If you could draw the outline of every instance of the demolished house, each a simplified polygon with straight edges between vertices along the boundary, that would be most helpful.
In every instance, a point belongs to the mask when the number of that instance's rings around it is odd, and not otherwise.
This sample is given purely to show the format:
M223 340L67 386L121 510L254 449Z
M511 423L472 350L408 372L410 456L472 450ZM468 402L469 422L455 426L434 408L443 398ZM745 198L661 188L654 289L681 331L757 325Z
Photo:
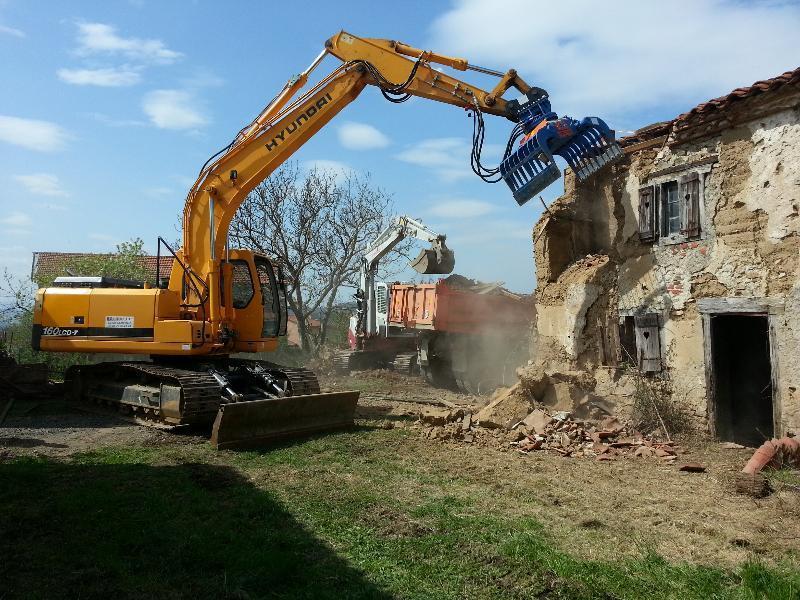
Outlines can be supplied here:
M799 68L704 103L673 120L647 127L620 141L626 157L582 184L567 172L564 194L545 212L533 231L537 280L533 359L521 373L522 384L543 404L582 416L630 415L635 403L638 377L668 382L669 401L682 405L696 425L720 439L753 445L771 437L800 432L800 288L797 277L800 252L800 73Z

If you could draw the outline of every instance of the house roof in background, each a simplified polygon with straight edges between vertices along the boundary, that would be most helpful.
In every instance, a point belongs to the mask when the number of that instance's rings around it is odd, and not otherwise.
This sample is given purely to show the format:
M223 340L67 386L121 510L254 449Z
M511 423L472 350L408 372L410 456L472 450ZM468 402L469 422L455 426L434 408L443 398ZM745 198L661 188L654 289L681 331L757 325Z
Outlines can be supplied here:
M113 255L105 253L73 253L51 252L33 252L31 275L32 280L48 279L68 274L65 269L71 262L88 257L109 257ZM162 256L160 260L159 271L160 278L169 277L171 271L173 258L169 256ZM157 256L141 256L143 265L148 272L156 273Z

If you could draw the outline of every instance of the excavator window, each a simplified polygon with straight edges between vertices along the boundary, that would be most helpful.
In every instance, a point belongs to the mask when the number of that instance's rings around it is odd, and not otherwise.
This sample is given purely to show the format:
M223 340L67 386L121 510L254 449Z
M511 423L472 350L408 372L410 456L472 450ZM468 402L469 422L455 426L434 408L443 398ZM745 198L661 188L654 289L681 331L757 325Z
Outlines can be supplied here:
M248 306L254 295L254 288L248 264L245 260L231 260L232 268L232 306L236 309L242 309Z
M280 335L281 325L281 310L280 293L273 268L269 261L263 258L257 257L255 262L261 293L263 309L263 315L262 338L273 337Z

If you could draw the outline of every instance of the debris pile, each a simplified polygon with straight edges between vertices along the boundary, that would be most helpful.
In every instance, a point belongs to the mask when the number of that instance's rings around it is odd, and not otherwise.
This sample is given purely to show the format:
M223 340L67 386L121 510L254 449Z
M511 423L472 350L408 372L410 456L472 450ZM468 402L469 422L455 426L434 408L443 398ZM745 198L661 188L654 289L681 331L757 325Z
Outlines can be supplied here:
M667 464L675 464L680 449L673 441L664 438L656 431L646 435L639 432L630 424L624 424L614 417L607 417L599 421L585 421L577 419L567 411L549 412L541 408L534 408L516 386L496 395L487 406L474 414L463 408L426 409L419 416L418 425L426 429L425 436L430 439L462 441L468 443L497 442L498 446L513 449L524 454L536 451L549 451L563 456L594 458L599 461L610 461L622 456L658 459ZM702 472L704 468L692 465L687 471Z
M643 458L656 458L672 465L677 459L677 449L673 441L660 439L656 433L646 436L621 423L615 417L609 417L596 424L576 420L566 411L555 412L552 415L541 409L536 409L515 426L514 430L519 432L520 439L510 444L523 454L539 450L549 450L563 456L582 457L592 457L599 461L610 461L621 455L630 455Z

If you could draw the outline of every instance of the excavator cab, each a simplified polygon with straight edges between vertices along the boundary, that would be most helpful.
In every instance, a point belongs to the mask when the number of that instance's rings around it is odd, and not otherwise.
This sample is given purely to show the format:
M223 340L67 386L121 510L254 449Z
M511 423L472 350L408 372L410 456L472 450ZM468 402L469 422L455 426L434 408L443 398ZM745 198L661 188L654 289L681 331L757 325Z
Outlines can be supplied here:
M566 116L560 118L553 112L546 92L538 88L531 88L527 95L528 100L521 105L516 100L509 102L509 108L517 119L523 134L518 148L501 162L500 172L518 204L522 205L559 179L561 172L554 159L554 154L564 158L575 174L579 181L583 181L606 165L623 156L622 148L616 143L614 133L602 119L595 117L587 117L579 121Z
M454 252L446 247L444 238L440 238L431 244L431 248L422 250L418 256L413 260L409 264L413 269L422 274L449 274L453 271L455 264Z

